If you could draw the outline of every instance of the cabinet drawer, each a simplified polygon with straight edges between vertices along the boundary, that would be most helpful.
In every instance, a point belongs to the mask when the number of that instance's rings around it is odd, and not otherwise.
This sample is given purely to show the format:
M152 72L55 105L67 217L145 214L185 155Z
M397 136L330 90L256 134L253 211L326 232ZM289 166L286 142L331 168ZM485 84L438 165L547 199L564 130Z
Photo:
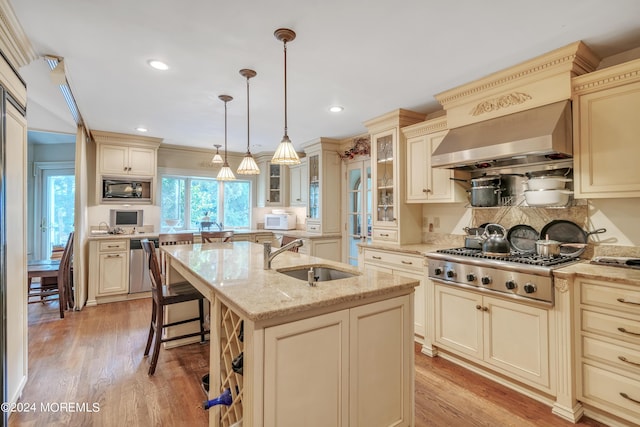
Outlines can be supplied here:
M381 241L398 242L398 234L397 230L377 229L374 228L372 232L372 239L377 241Z
M418 256L414 256L398 253L365 249L364 256L365 262L374 263L382 263L391 264L396 267L406 269L411 269L421 271L424 266L424 257Z
M581 319L582 330L586 332L590 332L618 339L635 344L640 344L640 322L636 320L606 314L582 309Z
M307 224L306 228L307 232L320 233L321 231L321 225L316 223L307 223Z
M99 242L99 251L102 252L127 251L127 242L124 240L108 240L110 241Z
M587 364L583 364L582 372L583 378L582 394L585 401L636 423L640 423L640 378L633 376L624 376Z
M586 336L582 338L582 356L585 358L606 363L629 371L640 375L640 347L624 346Z
M606 282L594 281L582 281L580 285L580 300L582 304L606 308L633 313L640 315L640 290L633 287L617 284L613 285Z

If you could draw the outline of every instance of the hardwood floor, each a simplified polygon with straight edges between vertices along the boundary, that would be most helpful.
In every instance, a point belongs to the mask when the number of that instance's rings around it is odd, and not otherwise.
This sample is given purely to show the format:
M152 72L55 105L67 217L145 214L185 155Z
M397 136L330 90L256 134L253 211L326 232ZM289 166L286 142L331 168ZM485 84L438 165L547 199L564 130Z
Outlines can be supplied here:
M156 374L152 377L147 376L148 362L142 355L146 341L151 304L145 299L88 307L80 312L68 312L61 320L55 304L33 304L29 306L29 379L20 402L34 404L36 411L11 414L9 426L25 426L208 426L208 413L200 408L205 396L200 385L200 377L207 371L209 346L197 344L161 351ZM420 353L416 345L416 426L570 426L574 425L551 414L550 408L440 358L430 358ZM97 402L99 411L55 411L55 405L68 402L92 408ZM584 418L578 425L604 426L594 421Z

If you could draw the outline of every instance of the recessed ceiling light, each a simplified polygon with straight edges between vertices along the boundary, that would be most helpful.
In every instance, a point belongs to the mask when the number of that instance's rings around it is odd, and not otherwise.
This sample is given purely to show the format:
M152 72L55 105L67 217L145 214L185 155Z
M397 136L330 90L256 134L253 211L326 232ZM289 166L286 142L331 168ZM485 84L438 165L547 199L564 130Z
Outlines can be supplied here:
M329 107L329 111L335 113L342 112L344 109L344 107L336 105Z
M136 131L141 132L147 132L148 130L147 128L143 127L138 127L137 126Z
M169 69L169 66L165 63L161 61L157 60L149 60L148 63L151 67L155 69L164 71Z

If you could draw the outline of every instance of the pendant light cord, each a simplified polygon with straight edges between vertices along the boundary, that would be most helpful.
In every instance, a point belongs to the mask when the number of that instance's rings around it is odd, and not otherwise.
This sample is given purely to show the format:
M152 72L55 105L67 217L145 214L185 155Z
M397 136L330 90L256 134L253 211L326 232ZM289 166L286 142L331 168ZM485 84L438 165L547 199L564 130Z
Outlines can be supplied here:
M248 75L246 79L247 93L247 154L250 154L250 118L249 97L249 79Z
M227 160L227 101L224 101L225 119L225 150L224 165L226 166L228 165Z
M284 40L284 107L285 111L284 118L284 136L288 138L287 129L288 131L287 118L287 110L288 112L287 105L287 42L288 41Z

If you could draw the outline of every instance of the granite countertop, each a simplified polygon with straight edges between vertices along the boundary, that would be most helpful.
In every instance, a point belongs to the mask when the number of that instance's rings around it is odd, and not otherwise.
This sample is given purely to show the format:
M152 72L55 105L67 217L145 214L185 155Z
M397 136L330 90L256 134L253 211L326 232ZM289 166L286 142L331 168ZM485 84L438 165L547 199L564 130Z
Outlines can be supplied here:
M91 240L119 239L137 239L152 238L156 238L162 233L154 232L143 232L129 233L125 232L120 234L98 234L90 233L88 239ZM233 230L235 234L241 235L250 234L260 234L265 233L270 234L273 232L270 230L256 229L241 229L239 230ZM195 236L201 233L199 231L193 232Z
M322 234L310 233L305 230L269 230L276 234L280 234L284 235L298 238L317 239L339 238L342 237L341 233L328 233Z
M588 261L577 263L562 268L554 269L553 273L555 278L563 278L571 280L575 277L579 277L588 278L610 282L622 283L640 286L640 269L609 266L606 265L592 264Z
M277 318L314 309L352 302L410 289L420 284L417 280L375 271L360 272L349 265L289 251L285 251L274 258L270 270L263 270L263 246L248 242L221 243L166 246L161 249L172 257L171 262L177 262L213 289L216 294L239 309L246 318L255 321ZM337 269L356 273L354 277L330 281L320 282L314 287L309 286L306 282L278 273L277 269L303 266L312 264L333 267Z

